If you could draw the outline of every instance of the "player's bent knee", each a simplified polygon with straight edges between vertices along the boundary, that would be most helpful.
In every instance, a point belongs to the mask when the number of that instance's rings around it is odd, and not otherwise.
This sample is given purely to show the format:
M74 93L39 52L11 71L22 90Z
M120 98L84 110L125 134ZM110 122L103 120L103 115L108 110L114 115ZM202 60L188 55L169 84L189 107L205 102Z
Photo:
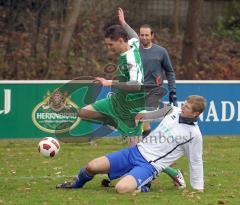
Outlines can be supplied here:
M79 117L85 119L83 118L87 118L88 114L88 111L84 109L78 109L78 115Z
M91 105L88 105L80 109L78 109L78 116L83 119L89 119L102 117L102 115L96 111L95 110Z
M115 188L118 193L122 193L133 192L137 189L137 183L134 177L130 175L126 175L128 176L124 176L116 185Z
M95 162L93 161L89 162L86 166L86 168L85 168L88 173L92 174L96 174L97 172L97 166Z
M89 174L94 174L92 175L103 173L108 173L110 168L110 164L108 159L104 156L102 157L101 157L94 159L87 164L85 168L86 168L86 169Z
M120 184L116 184L115 188L116 192L121 194L124 193L131 192L131 191L127 185Z

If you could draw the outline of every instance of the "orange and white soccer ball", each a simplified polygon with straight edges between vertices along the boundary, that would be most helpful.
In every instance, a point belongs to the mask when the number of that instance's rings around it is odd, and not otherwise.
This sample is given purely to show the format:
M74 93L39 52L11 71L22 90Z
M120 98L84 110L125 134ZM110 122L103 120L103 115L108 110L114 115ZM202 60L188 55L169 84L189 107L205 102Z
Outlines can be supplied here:
M48 157L53 157L57 155L60 149L60 144L58 140L54 138L50 137L46 137L42 139L41 139L38 145L38 149L39 153L41 153L43 156Z

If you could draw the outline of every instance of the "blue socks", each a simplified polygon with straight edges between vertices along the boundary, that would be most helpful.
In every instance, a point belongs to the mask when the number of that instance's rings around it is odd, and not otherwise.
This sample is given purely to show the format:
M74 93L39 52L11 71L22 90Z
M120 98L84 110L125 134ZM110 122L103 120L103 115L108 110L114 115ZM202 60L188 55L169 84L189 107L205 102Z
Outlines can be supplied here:
M145 185L141 187L141 192L150 192L150 188L147 186Z
M93 176L89 176L86 171L85 168L81 168L81 169L78 175L76 180L72 183L72 188L82 188L85 183L93 179Z

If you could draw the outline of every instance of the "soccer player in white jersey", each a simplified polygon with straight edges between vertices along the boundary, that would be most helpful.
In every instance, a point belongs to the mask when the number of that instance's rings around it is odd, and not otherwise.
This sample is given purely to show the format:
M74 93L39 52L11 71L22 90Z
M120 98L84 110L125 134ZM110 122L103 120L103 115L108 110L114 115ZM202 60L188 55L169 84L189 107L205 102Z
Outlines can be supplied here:
M135 118L137 125L139 121L158 119L163 118L160 123L144 140L133 147L129 147L107 155L94 159L81 169L75 181L71 183L65 182L56 186L59 188L81 188L97 174L107 174L111 180L114 179L121 178L116 185L115 188L118 193L122 193L133 192L139 190L171 164L184 155L188 158L190 177L190 183L193 188L198 191L203 191L204 189L203 166L202 153L202 135L197 124L197 117L203 112L206 105L205 100L202 96L194 95L188 97L181 110L180 108L168 106L158 110L144 113L139 113Z
M153 35L151 28L140 27L139 38L135 31L128 25L125 19L124 11L120 7L118 11L119 22L127 33L130 38L135 38L140 39L141 43L139 51L143 62L144 78L145 91L147 95L145 100L146 104L145 110L152 111L158 109L160 105L163 94L162 90L163 76L163 72L164 70L168 80L170 93L169 96L169 102L176 106L176 95L175 74L168 55L167 51L163 48L152 43ZM172 178L174 183L178 188L182 189L186 187L186 185L181 171L170 166L166 168L163 172L167 174ZM142 134L143 138L148 135L151 131L151 127L149 122L145 122L143 125L143 132ZM143 190L149 190L149 187L143 187ZM133 139L132 144L136 143ZM150 183L147 185L150 186Z

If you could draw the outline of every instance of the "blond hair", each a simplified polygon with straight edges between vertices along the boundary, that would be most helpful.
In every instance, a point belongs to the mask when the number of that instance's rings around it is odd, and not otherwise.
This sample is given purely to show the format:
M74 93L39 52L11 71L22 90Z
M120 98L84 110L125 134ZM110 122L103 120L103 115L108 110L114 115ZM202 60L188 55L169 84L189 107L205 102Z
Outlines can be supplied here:
M198 112L199 114L200 115L204 110L206 106L206 101L204 97L203 96L195 95L190 95L192 96L188 96L187 100L192 106L193 113L194 112Z

